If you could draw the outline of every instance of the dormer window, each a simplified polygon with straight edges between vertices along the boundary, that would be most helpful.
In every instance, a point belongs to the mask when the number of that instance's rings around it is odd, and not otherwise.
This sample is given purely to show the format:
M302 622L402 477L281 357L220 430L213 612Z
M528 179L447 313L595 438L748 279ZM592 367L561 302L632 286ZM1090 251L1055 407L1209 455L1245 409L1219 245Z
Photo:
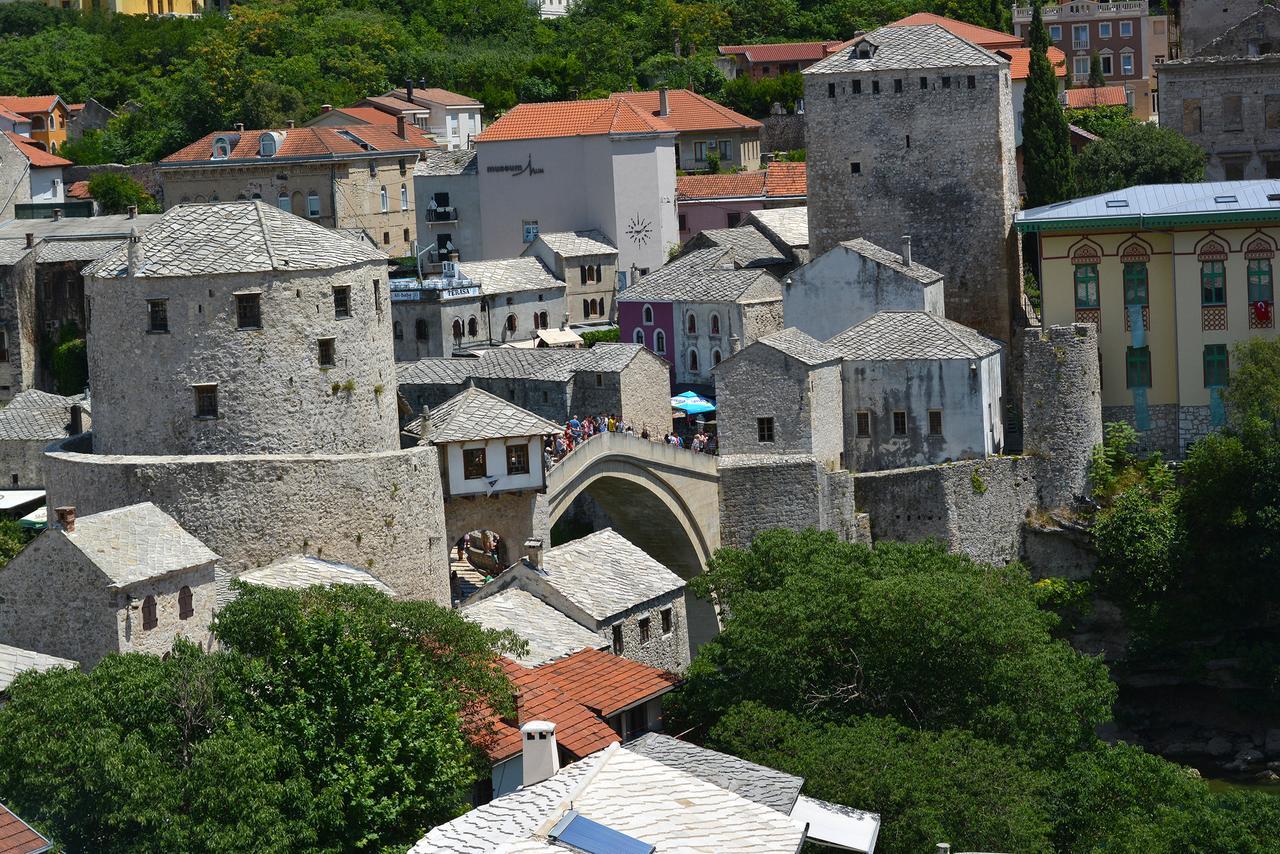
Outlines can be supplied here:
M871 59L875 51L875 46L868 42L864 41L855 46L855 56L859 59Z
M277 132L268 132L262 134L259 139L259 155L263 157L272 157L277 154L284 135Z
M231 150L231 145L229 140L225 137L219 136L213 141L212 155L212 159L217 160L225 159L229 158Z

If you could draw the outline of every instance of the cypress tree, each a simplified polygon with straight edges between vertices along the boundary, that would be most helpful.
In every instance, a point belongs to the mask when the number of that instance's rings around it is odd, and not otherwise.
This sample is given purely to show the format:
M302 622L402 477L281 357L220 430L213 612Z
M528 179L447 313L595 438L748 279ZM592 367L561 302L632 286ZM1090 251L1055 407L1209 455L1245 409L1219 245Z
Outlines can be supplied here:
M1100 56L1096 50L1091 54L1088 84L1090 88L1098 88L1106 85L1105 75L1104 74Z
M1030 68L1024 100L1023 133L1024 177L1026 188L1026 207L1035 207L1063 200L1073 195L1072 158L1067 121L1057 96L1055 72L1048 59L1049 35L1043 24L1039 0L1035 1L1029 35L1030 53Z

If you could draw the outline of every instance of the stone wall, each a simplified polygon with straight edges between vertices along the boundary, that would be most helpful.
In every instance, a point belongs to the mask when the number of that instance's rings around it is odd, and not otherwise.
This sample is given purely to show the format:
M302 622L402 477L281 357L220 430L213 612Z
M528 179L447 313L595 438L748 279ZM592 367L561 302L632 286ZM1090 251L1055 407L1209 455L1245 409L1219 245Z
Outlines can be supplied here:
M500 560L508 566L525 556L524 542L531 537L541 538L547 548L550 544L550 530L546 517L537 499L537 493L532 491L518 491L486 496L481 495L452 497L444 503L447 548L456 550L456 544L464 535L474 530L492 530L500 536Z
M0 136L0 201L0 221L7 221L13 219L16 205L31 202L31 184L29 164L24 154L18 149L18 145L5 136Z
M1088 465L1093 448L1103 442L1097 334L1093 324L1074 324L1070 326L1055 326L1024 337L1023 418L1024 453L1042 461L1045 468L1040 478L1040 502L1047 508L1072 505L1077 498L1088 495Z
M1050 577L1064 578L1075 581L1089 579L1096 568L1098 559L1088 531L1072 523L1064 523L1052 518L1038 518L1027 524L1024 530L1023 558L1035 580Z
M1263 4L1262 0L1181 0L1179 21L1181 44L1181 56L1190 58L1229 28L1239 23L1246 17L1259 9ZM1163 89L1163 68L1160 73Z
M0 440L0 481L6 489L44 489L45 459L44 451L49 444L49 440Z
M690 663L690 648L684 588L667 595L636 606L613 620L600 625L599 634L605 641L612 643L613 625L622 625L622 657L676 673L683 673ZM672 631L666 635L662 631L661 611L670 608L672 613ZM650 639L646 643L641 640L640 621L647 618L650 622Z
M1146 454L1158 451L1166 457L1175 459L1181 457L1182 444L1180 440L1179 407L1175 404L1148 405L1148 413L1152 429L1138 433L1137 453ZM1101 415L1103 422L1124 422L1132 425L1136 425L1135 410L1132 405L1102 407Z
M669 363L647 350L642 350L621 372L621 394L619 410L627 422L632 425L638 435L646 425L652 435L660 435L670 429L672 421L670 401L671 391Z
M762 152L786 152L805 148L805 118L803 114L772 113L762 120L761 147Z
M120 651L162 655L170 651L176 638L182 637L208 650L213 642L210 627L218 602L219 594L214 565L210 563L184 572L131 585L122 597L117 618L117 644ZM142 606L146 596L155 596L157 624L153 629L143 629ZM180 617L179 597L182 587L191 587L193 615L185 620Z
M744 304L740 306L742 321L742 338L739 346L746 347L765 335L782 330L784 313L782 298L778 299ZM725 359L730 355L727 346L722 352Z
M221 557L221 579L293 554L308 554L366 569L403 597L449 603L441 479L436 450L429 446L375 454L302 455L119 456L90 453L92 433L65 441L47 456L46 481L49 506L73 505L84 515L144 501L153 502Z
M7 401L23 390L34 387L39 358L39 342L41 331L38 321L36 295L36 251L25 251L8 266L0 267L0 326L3 330L8 351L8 361L0 364L0 387L0 401Z
M780 528L797 531L810 528L835 531L844 539L855 539L854 479L845 471L830 471L811 455L737 455L720 457L720 533L722 546L747 548L756 534L769 529Z

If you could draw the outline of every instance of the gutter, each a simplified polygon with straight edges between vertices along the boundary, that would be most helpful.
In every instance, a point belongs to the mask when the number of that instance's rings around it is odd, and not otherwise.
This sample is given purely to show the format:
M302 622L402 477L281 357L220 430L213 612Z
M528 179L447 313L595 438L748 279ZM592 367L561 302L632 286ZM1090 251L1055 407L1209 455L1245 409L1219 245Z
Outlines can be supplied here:
M1280 219L1280 208L1274 209L1253 209L1240 211L1202 212L1187 214L1142 214L1127 217L1074 219L1070 220L1015 221L1015 229L1021 234L1049 231L1084 231L1101 227L1116 228L1137 228L1152 231L1186 225L1205 225L1254 222L1271 218Z

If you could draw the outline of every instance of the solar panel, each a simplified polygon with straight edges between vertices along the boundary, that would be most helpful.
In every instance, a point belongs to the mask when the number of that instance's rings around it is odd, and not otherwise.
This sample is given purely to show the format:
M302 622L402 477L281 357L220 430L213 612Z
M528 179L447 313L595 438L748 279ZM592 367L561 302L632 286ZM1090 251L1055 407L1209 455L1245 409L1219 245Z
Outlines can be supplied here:
M650 854L655 851L655 846L637 839L579 815L576 810L570 810L552 829L548 835L550 839L587 854Z

